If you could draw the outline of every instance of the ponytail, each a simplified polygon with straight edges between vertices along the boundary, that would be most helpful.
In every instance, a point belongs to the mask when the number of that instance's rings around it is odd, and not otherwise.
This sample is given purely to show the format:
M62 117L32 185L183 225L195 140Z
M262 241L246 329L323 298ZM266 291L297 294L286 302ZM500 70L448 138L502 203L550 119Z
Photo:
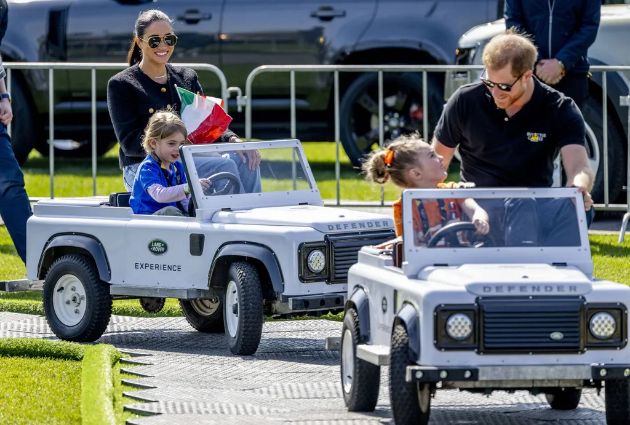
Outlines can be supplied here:
M127 57L127 61L130 66L131 66L138 63L142 60L142 52L138 45L136 44L135 37L132 41L128 51Z

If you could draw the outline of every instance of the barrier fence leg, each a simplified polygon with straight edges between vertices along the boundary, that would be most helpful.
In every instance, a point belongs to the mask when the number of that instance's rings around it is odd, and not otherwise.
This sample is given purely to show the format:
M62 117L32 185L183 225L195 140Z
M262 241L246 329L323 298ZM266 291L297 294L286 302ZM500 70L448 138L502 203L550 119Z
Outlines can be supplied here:
M625 214L623 218L618 240L618 243L623 243L625 235L626 227L630 218L630 107L628 110L628 132L627 136L628 150L628 154L626 166L627 170L626 194L627 202L627 209ZM621 106L630 106L630 96L620 96L619 102Z

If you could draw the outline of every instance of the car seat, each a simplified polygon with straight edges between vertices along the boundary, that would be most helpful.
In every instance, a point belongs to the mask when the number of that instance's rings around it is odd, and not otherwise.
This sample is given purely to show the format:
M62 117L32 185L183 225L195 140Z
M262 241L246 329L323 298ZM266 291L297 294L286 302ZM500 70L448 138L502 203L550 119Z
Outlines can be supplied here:
M129 207L129 202L131 194L131 192L117 192L109 195L109 204L114 207Z

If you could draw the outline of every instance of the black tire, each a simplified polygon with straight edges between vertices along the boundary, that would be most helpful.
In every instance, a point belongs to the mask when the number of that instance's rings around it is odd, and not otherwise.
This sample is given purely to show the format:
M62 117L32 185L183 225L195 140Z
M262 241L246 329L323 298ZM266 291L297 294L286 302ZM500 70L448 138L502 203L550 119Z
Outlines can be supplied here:
M25 83L20 75L14 71L12 85L11 89L13 98L12 105L13 117L11 129L11 137L12 147L17 161L21 166L26 161L33 147L34 142L40 138L38 130L39 126L36 123L35 108L28 92L25 88Z
M379 144L378 129L378 76L375 72L361 75L350 84L344 94L340 104L340 131L341 141L347 154L353 165L359 166L365 155L370 153ZM422 81L419 74L405 74L383 73L383 99L397 100L389 105L385 101L384 110L385 125L384 138L386 142L394 139L401 134L406 134L416 131L422 132L425 115L423 111L422 92ZM429 130L431 134L441 112L442 102L442 85L436 75L429 74L427 80L429 99Z
M581 389L573 388L555 388L550 390L546 391L545 396L550 407L555 410L573 410L577 408L580 402L582 391Z
M605 396L606 418L606 425L626 425L630 423L630 381L625 379L621 380L609 380L605 382Z
M195 329L200 332L209 333L220 333L224 332L223 312L223 307L218 297L216 300L206 299L184 300L179 300L180 305L187 322Z
M406 329L403 324L399 323L395 325L392 335L390 351L390 401L395 424L398 425L425 425L429 422L431 399L431 390L429 384L424 384L408 383L405 379L407 366L415 363L411 358L409 347L409 338Z
M151 297L140 297L139 300L140 305L145 312L155 314L160 312L163 308L165 304L165 298Z
M614 109L609 107L608 134L608 167L609 189L609 199L611 203L616 201L622 193L622 188L625 184L625 175L624 158L626 157L624 148L625 140L623 134L619 129L614 119L610 119ZM592 197L596 203L604 203L604 172L603 125L603 114L601 100L601 96L590 95L586 101L582 112L586 121L590 127L597 141L599 153L599 164L592 192ZM590 159L592 156L592 149L587 141L587 150Z
M230 265L228 273L228 281L222 299L224 324L229 348L232 353L238 355L250 355L256 352L261 339L263 322L263 303L261 283L257 270L253 265L245 262L237 261Z
M92 342L101 337L110 320L112 308L112 299L109 292L109 284L101 281L92 260L82 255L70 254L58 258L52 265L48 271L44 283L43 302L46 318L51 329L56 336L63 340L79 342Z
M349 308L345 314L343 323L341 343L341 354L340 375L344 401L349 411L373 411L377 403L380 386L380 367L360 359L356 355L356 348L360 342L360 332L358 315L355 309Z

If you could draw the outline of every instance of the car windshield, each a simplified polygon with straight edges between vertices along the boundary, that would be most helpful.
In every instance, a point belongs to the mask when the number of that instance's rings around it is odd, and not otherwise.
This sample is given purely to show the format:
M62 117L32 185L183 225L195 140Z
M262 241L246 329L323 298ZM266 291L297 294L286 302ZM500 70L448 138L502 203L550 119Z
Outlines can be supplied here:
M414 247L441 248L480 248L484 249L502 247L536 248L541 247L577 247L581 245L580 222L584 218L579 216L576 206L581 201L574 196L538 196L533 193L500 197L494 196L484 196L475 190L469 191L458 190L445 197L415 196L410 200L405 223L412 231L404 233L410 236Z
M299 203L320 203L319 194L299 142L295 141L279 141L277 142L237 143L195 146L187 146L182 149L184 161L195 200L201 208L249 208L263 204L269 205L270 197L281 203L280 197L287 198L289 194ZM307 199L301 199L300 194L304 195ZM255 204L250 202L255 199Z

